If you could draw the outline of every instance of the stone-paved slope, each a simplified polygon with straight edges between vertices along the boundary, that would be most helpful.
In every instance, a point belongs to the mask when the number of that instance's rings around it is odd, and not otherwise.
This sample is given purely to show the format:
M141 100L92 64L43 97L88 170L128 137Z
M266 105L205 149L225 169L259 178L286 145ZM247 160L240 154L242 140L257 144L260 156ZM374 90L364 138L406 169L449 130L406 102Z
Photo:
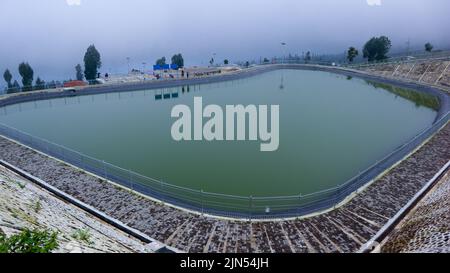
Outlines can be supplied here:
M42 230L47 229L58 232L58 239L59 246L54 252L105 252L109 253L140 252L148 252L149 250L145 247L143 242L133 238L80 209L62 200L12 172L0 165L0 233L4 233L8 236L18 233L25 228ZM84 232L89 238L85 239L73 238L80 231Z
M439 252L446 253L450 253L450 170L439 182L416 206L405 218L395 230L382 245L381 252L417 252L421 253L425 252L434 253Z

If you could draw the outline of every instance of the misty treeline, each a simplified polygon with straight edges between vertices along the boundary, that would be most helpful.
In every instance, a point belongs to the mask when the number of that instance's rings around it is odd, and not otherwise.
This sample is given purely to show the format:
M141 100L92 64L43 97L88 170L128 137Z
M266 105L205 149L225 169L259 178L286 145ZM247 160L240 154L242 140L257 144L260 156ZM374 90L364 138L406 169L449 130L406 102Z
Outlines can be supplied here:
M39 77L34 82L34 70L28 62L21 62L18 67L18 71L21 78L21 85L15 78L13 81L13 76L10 70L6 69L4 72L3 77L7 84L7 93L25 92L29 91L46 89L47 88L54 88L64 86L60 81L54 81L46 82ZM84 64L84 69L79 63L75 67L75 79L82 82L85 78L90 83L94 83L96 79L100 76L99 70L102 65L100 53L92 43L87 49L83 58ZM182 54L178 53L173 55L171 59L171 64L176 64L178 68L184 68L184 60ZM156 61L156 64L161 65L166 65L166 58L162 57ZM72 82L72 79L68 80Z
M34 70L28 62L21 62L18 67L18 72L21 77L21 85L17 79L13 79L13 75L9 69L6 69L2 75L7 84L7 93L25 92L28 91L59 87L63 85L60 81L52 81L46 82L38 76L34 82ZM79 81L86 79L89 83L93 83L100 75L99 70L102 65L100 53L92 43L87 49L83 59L84 63L84 71L80 64L75 65L75 79ZM366 42L361 50L363 58L367 59L368 62L377 62L389 59L388 54L392 46L391 40L384 35L379 37L373 37ZM352 63L356 57L360 56L360 51L351 45L346 52L346 57L349 63ZM179 68L184 68L184 59L181 53L172 55L171 64L175 64ZM166 57L161 57L154 63L161 66L166 65ZM431 53L434 47L431 43L427 42L424 46L424 50ZM309 50L304 57L306 62L311 61L311 54ZM226 66L229 62L226 58L223 62ZM264 57L264 63L269 63L268 59ZM250 66L248 61L245 66ZM212 58L211 63L215 62Z
M28 92L26 91L40 90L48 88L54 88L63 86L62 82L51 80L53 81L46 82L39 77L34 82L34 70L28 62L21 62L18 67L18 72L21 77L21 86L16 79L13 82L13 76L10 70L6 69L3 74L3 77L7 84L7 93ZM75 79L81 81L85 78L89 81L95 80L98 75L98 70L101 66L101 58L100 54L93 44L87 48L84 58L84 75L81 65L77 64L75 67L76 74L75 75Z
M376 62L383 61L389 58L388 54L392 46L391 40L385 36L378 37L373 37L367 41L364 45L362 50L363 56L369 62ZM352 63L359 54L359 50L352 46L347 50L347 59L349 63ZM433 45L431 43L427 42L424 46L426 52L431 53L433 49Z

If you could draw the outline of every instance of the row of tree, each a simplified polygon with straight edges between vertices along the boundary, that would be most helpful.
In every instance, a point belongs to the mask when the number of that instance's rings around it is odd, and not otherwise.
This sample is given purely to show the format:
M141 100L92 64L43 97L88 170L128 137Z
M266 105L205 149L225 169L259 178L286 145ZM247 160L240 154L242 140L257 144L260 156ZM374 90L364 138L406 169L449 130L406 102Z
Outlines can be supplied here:
M369 40L365 44L363 48L363 58L367 58L368 62L380 61L384 60L388 58L388 53L391 48L392 44L389 38L385 36L378 37L374 37ZM351 64L355 58L359 55L359 51L354 47L350 47L347 51L347 59ZM429 42L424 45L426 52L431 52L433 49L433 45Z
M392 44L389 38L385 36L381 36L379 37L374 37L369 40L365 44L363 48L363 57L368 59L369 62L380 61L388 58L387 55L392 45ZM350 63L354 61L355 58L359 55L359 51L354 47L350 47L347 52L347 59Z
M33 89L34 71L28 63L23 62L19 64L18 69L19 73L22 78L23 91L38 90L44 88L45 82L38 77L35 82L35 86ZM8 89L8 93L17 92L21 90L20 85L17 80L12 81L13 77L9 69L6 69L3 74L3 77L7 84Z
M171 64L177 65L179 69L184 67L184 61L183 57L181 53L177 53L179 54L174 54L171 59ZM167 64L166 62L166 58L164 57L160 57L162 58L157 59L155 64L161 66L163 66Z
M19 74L22 78L22 88L17 80L13 80L12 74L9 69L6 69L3 74L3 77L7 84L8 89L7 93L13 93L21 91L41 90L48 86L52 87L57 85L56 81L52 81L48 84L44 81L38 77L33 86L34 76L34 71L28 62L23 62L19 64L18 70ZM76 65L76 80L83 80L83 76L88 80L94 80L97 76L98 70L101 66L101 58L99 53L94 45L90 45L87 50L84 57L84 75L80 64Z
M33 87L34 72L30 65L26 62L22 62L18 68L19 73L22 78L22 89L17 80L12 81L13 77L8 68L3 75L4 79L7 83L9 92L26 91L44 89L46 83L38 77ZM76 75L76 79L81 81L84 78L89 81L95 80L98 76L98 71L101 67L102 63L100 54L93 44L87 48L84 58L84 72L80 64L75 65ZM374 37L365 43L363 50L363 57L367 59L369 62L385 60L389 57L387 55L392 45L389 38L385 36L378 37ZM184 60L182 54L178 53L173 55L171 59L171 64L175 64L180 68L184 68ZM359 51L354 47L350 47L347 52L347 58L350 63L359 55ZM166 65L166 57L162 57L156 60L156 64L161 66ZM425 43L425 50L430 53L433 49L433 45L429 43ZM304 62L309 62L311 59L311 53L309 50L304 57ZM226 66L229 62L226 58L223 62ZM214 60L212 57L210 64L214 64ZM265 57L264 62L269 62L269 60Z

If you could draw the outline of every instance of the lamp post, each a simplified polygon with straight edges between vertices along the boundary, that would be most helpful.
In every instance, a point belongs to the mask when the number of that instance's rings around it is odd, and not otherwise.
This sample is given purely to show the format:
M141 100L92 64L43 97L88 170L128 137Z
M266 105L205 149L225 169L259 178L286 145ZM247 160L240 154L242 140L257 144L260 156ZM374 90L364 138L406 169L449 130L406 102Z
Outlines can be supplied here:
M285 59L284 52L284 48L286 45L286 43L285 42L281 42L282 50L282 63L284 63L284 57Z
M130 57L126 57L127 62L128 74L130 74Z
M281 90L285 89L284 88L284 74L282 69L281 71L281 80L279 88ZM281 42L281 44L282 48L285 47L286 45L286 43L285 42ZM282 49L282 54L283 56L284 54L284 50ZM284 61L281 62L284 63ZM283 58L284 60L284 57Z

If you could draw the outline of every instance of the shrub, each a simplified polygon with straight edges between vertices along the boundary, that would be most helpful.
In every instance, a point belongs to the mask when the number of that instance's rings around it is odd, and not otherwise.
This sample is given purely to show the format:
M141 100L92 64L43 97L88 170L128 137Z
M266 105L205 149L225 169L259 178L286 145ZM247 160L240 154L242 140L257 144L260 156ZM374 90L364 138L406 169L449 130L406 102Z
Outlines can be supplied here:
M19 234L13 235L8 238L4 235L0 234L0 253L48 253L57 248L58 247L57 236L57 232L51 232L47 230L40 231L36 229L32 230L26 229Z
M88 230L84 230L80 229L78 230L72 234L72 237L80 241L84 241L89 244L92 244L91 239L90 241L91 235Z

